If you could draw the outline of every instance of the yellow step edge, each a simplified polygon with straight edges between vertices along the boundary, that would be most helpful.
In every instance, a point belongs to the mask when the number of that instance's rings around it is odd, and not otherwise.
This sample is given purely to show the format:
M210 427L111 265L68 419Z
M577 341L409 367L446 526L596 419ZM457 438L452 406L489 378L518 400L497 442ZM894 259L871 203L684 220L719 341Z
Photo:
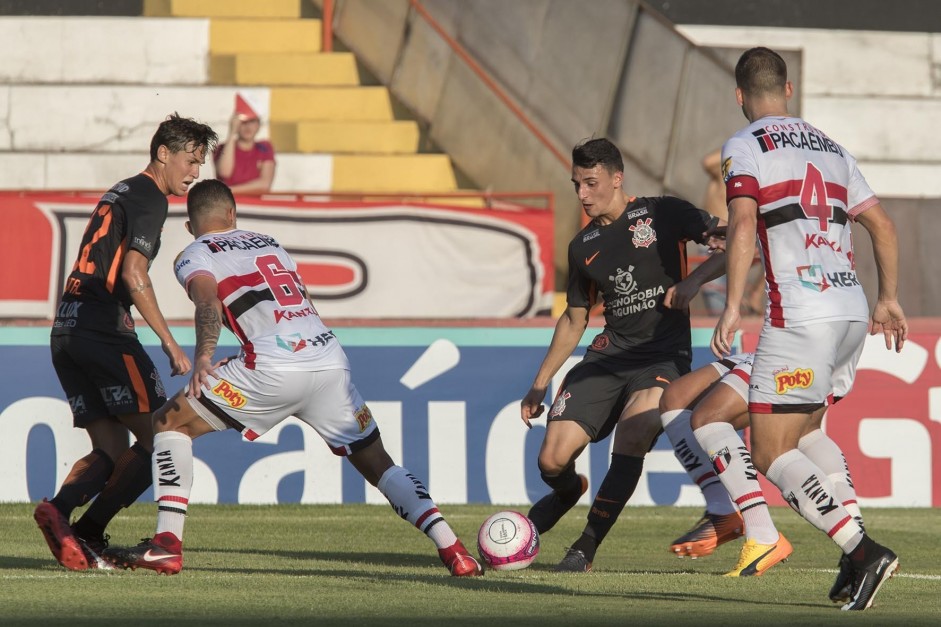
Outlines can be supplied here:
M333 160L333 175L332 190L339 192L409 192L418 193L455 191L457 186L451 162L447 155L433 154L377 156L369 155L334 155Z
M301 0L144 0L143 15L149 17L247 17L270 18L301 18Z
M369 122L349 121L297 122L271 122L269 130L270 138L279 151L303 153L362 154L413 154L417 152L420 132L417 123L413 121L403 120L399 121Z
M210 23L210 55L230 55L238 53L281 53L296 52L313 53L320 52L322 48L322 21L315 19L256 19L234 18L211 18Z
M381 86L359 86L357 87L319 87L315 88L275 87L270 90L270 115L272 122L323 121L327 120L344 121L385 121L393 119L392 105L388 89Z
M311 86L315 85L354 86L359 84L359 77L354 56L349 53L300 53L266 54L247 53L234 55L217 55L210 55L210 83L226 85Z

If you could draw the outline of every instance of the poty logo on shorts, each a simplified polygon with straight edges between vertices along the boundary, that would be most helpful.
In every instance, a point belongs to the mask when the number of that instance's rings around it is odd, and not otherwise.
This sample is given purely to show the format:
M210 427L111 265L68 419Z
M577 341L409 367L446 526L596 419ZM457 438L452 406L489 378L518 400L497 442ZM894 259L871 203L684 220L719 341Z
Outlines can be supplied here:
M776 393L780 395L797 388L806 389L810 387L814 380L814 373L812 369L807 369L797 368L791 371L783 371L775 374L776 389Z
M571 398L571 394L566 391L562 391L556 398L549 412L549 417L555 417L561 415L564 411L566 407L566 400Z
M212 390L213 394L221 398L231 407L235 409L241 408L246 404L247 400L241 391L234 387L227 380L220 380Z
M355 412L354 416L359 426L360 433L364 432L372 420L372 416L368 406L364 405Z

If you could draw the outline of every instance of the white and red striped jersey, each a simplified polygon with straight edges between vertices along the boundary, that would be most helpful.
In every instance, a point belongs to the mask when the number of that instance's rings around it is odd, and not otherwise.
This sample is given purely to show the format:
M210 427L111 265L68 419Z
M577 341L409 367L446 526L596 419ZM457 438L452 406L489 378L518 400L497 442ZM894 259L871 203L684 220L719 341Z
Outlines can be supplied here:
M850 224L857 215L879 202L859 171L854 157L815 127L797 117L764 117L738 132L723 145L722 164L728 202L739 197L752 197L758 204L758 235L766 276L768 300L767 319L772 326L789 327L831 320L868 320L868 303L855 271Z
M242 346L241 357L249 369L304 371L349 369L349 362L337 339L324 325L317 312L308 300L294 260L272 237L260 233L235 229L228 231L203 235L184 249L175 262L174 269L177 279L185 290L196 275L208 275L218 283L218 296L223 305L226 326L236 335Z

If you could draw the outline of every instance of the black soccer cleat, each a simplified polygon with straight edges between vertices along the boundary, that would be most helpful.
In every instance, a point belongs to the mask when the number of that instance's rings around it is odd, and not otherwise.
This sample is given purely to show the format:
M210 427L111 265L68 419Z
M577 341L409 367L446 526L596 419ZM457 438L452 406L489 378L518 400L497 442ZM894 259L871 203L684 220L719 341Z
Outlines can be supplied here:
M590 572L592 568L592 562L589 561L583 551L573 548L569 548L564 558L555 566L554 571L559 572L582 573Z
M897 570L899 566L899 561L897 555L889 549L877 544L874 558L870 559L864 566L855 568L852 590L852 595L849 600L841 609L845 611L861 611L867 609L871 606L876 595L885 581L889 579Z
M855 571L847 554L842 554L838 564L839 570L836 578L830 590L829 595L830 600L835 603L847 603L852 595L852 591Z
M98 537L83 537L78 533L74 524L71 527L86 560L89 569L114 570L111 563L102 558L102 554L108 547L110 537L104 533Z
M554 490L535 503L530 509L527 516L533 523L540 535L550 530L578 501L588 488L588 480L586 476L578 473L579 488L575 494L563 496Z

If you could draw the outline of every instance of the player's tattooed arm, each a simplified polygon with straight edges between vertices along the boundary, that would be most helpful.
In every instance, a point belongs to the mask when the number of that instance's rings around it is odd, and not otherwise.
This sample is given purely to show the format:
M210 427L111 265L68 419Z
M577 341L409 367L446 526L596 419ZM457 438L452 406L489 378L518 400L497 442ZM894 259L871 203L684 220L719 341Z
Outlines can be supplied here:
M217 296L218 285L212 275L203 274L192 277L187 286L188 293L195 306L194 320L196 343L192 376L187 389L187 396L199 398L203 388L210 389L211 377L215 377L215 366L211 363L220 335L223 318L223 307Z
M197 302L195 316L195 326L197 341L195 355L197 359L203 356L211 358L215 351L220 336L222 320L215 302Z
M129 287L129 292L132 294L141 293L149 289L153 289L152 282L146 281L138 280L135 285Z

